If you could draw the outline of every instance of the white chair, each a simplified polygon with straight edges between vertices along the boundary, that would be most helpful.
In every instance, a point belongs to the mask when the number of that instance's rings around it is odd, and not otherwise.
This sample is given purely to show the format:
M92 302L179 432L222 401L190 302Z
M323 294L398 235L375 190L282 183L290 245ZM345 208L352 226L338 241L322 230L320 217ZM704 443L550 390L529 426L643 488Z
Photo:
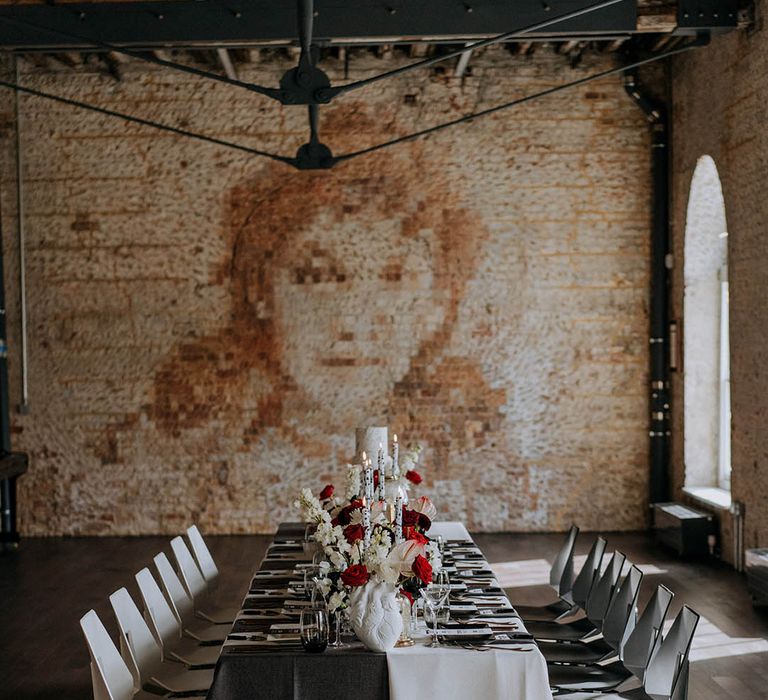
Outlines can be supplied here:
M132 674L94 610L90 610L80 619L80 625L85 637L91 660L90 665L94 700L148 700L157 697L143 691L136 693Z
M149 569L144 568L135 576L145 609L145 618L162 650L164 659L175 660L191 666L203 666L215 664L218 659L221 647L218 645L202 646L195 640L183 636L183 631L171 608Z
M216 624L232 624L240 611L239 605L226 608L217 605L205 599L208 593L208 588L204 578L193 557L181 536L177 536L171 540L171 547L176 560L179 572L187 592L193 600L195 611L200 617Z
M222 644L226 636L226 632L223 627L197 619L194 613L194 604L178 577L167 557L163 552L153 558L168 603L182 628L183 633L190 638L205 643Z
M210 591L214 590L218 584L219 572L211 554L199 530L195 524L187 529L187 536L189 540L194 557Z
M212 670L188 670L180 663L163 661L162 650L128 592L124 587L112 594L109 598L121 632L120 644L122 657L132 674L136 691L141 690L146 686L159 688L165 691L180 693L195 692L204 695L211 684L213 677Z

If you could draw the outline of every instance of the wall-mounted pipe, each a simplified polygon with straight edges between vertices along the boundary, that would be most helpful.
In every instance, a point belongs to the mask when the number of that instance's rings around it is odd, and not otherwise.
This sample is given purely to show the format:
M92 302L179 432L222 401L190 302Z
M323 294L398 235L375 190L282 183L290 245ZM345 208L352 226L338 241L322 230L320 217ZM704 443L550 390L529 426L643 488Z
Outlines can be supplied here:
M734 561L734 568L739 572L744 571L744 542L743 538L744 516L745 507L743 503L738 501L733 501L731 507L733 533Z
M671 403L668 358L669 338L668 300L670 271L668 267L669 235L668 219L669 213L669 202L668 121L665 109L642 92L635 70L625 72L625 91L646 116L651 128L652 140L652 220L651 237L649 327L649 498L651 503L668 501L670 494L669 460L670 450L670 409Z
M18 408L19 413L25 414L29 412L28 373L27 333L26 276L25 241L25 222L23 172L22 127L20 109L20 95L18 90L13 92L15 97L14 107L16 127L15 134L16 157L17 197L17 233L19 268L20 342L19 348L20 354L21 399ZM14 56L13 60L16 85L20 83L18 59Z

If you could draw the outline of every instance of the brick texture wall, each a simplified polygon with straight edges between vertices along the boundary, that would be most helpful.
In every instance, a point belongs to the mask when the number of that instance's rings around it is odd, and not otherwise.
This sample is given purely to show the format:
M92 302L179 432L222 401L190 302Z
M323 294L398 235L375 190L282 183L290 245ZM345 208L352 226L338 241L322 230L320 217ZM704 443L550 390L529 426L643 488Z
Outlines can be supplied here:
M171 533L195 520L208 532L266 532L291 515L297 489L339 479L354 450L354 426L387 422L406 444L424 445L426 486L447 518L461 518L476 530L558 530L576 521L586 529L633 529L645 524L647 456L646 375L649 197L649 139L642 115L625 96L619 78L612 78L322 172L300 172L234 151L194 142L30 97L21 98L26 208L31 414L13 416L15 447L31 452L31 472L20 481L20 516L25 534ZM572 73L565 58L541 50L530 60L491 50L472 62L471 76L421 73L345 97L322 112L321 133L336 153L352 150L607 67L613 58L591 55ZM283 108L246 92L130 62L120 83L84 68L53 71L24 65L22 80L31 86L281 153L293 153L306 135L305 110ZM12 400L17 403L19 374L12 101L6 92L0 105L3 226L10 299ZM274 60L241 69L241 78L274 85L287 64ZM358 55L350 62L350 79L398 64ZM339 80L342 67L330 61L327 70Z
M674 60L673 71L674 118L673 219L675 254L675 292L676 314L682 318L683 259L686 210L691 181L698 158L707 154L714 159L722 183L727 221L730 289L733 497L746 505L745 546L768 546L768 443L766 429L768 422L768 261L768 199L765 194L768 180L768 49L763 19L768 8L763 0L757 3L758 26L753 30L714 39L712 47ZM682 403L677 401L675 412L675 482L680 489L684 481ZM727 558L732 558L730 524L726 516L724 544ZM676 395L682 396L682 374L675 379Z

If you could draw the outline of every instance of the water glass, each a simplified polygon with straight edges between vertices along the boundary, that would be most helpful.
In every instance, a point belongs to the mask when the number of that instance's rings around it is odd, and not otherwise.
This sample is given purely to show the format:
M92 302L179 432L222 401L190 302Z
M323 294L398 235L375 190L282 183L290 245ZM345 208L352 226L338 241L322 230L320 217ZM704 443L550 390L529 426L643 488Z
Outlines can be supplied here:
M300 620L300 632L302 645L306 652L315 653L323 652L328 645L329 637L329 623L327 610L320 608L307 608L302 610Z

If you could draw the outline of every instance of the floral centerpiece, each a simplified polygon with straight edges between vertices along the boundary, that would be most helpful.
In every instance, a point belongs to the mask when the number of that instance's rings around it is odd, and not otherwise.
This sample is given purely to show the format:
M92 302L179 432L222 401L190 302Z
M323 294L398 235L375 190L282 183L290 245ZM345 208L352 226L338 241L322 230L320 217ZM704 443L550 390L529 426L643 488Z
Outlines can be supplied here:
M329 485L322 491L323 501L307 488L303 489L297 502L305 521L317 526L312 538L322 549L326 558L320 565L319 589L326 601L330 613L347 608L352 590L371 581L390 584L412 600L416 597L420 588L432 581L433 573L441 568L438 545L426 535L437 511L429 498L421 497L402 507L402 539L398 542L392 504L385 501L374 501L370 506L355 493L352 498L341 502L333 498L334 488ZM363 521L366 507L370 510L370 533L368 539Z
M320 564L316 587L333 615L349 607L351 624L358 636L369 648L384 652L394 644L402 628L397 592L409 600L412 605L422 587L431 583L433 575L441 566L439 547L427 535L437 511L428 497L408 499L408 486L421 483L422 477L417 471L418 449L405 454L400 471L396 457L392 461L392 471L387 475L382 453L379 449L377 471L368 460L362 465L348 465L346 488L342 499L335 497L335 487L329 483L317 496L309 489L303 489L296 503L305 521L316 527L311 537L324 554L324 561Z

